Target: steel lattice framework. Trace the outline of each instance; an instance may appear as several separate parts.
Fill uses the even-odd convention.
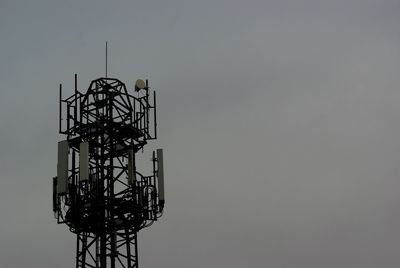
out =
[[[58,174],[53,180],[53,209],[58,223],[66,224],[72,232],[77,235],[76,248],[76,267],[110,268],[119,267],[129,268],[138,266],[137,232],[149,226],[162,215],[164,204],[163,183],[162,150],[158,148],[157,153],[153,152],[153,174],[145,176],[136,170],[135,156],[149,141],[157,138],[156,109],[156,93],[151,94],[147,80],[142,89],[128,91],[124,83],[115,78],[102,78],[92,81],[85,94],[77,90],[77,78],[75,74],[75,91],[73,95],[64,99],[62,95],[62,85],[60,85],[59,112],[59,133],[65,136],[65,140],[59,143]],[[62,153],[59,146],[63,143],[66,148],[66,160],[65,177],[63,180]]]

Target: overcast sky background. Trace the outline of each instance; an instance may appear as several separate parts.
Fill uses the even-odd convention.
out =
[[[358,268],[399,267],[400,258],[400,2],[379,0],[340,0],[332,1],[310,0],[237,1],[220,0],[182,1],[35,1],[1,0],[0,8],[0,267],[66,268],[75,266],[75,236],[63,225],[57,225],[51,210],[51,178],[55,175],[58,134],[58,84],[63,82],[66,96],[73,93],[73,74],[78,73],[78,87],[84,92],[91,81],[105,74],[105,41],[109,40],[109,76],[119,78],[131,87],[136,78],[147,78],[158,93],[159,109],[159,140],[147,148],[142,159],[149,159],[152,147],[165,148],[166,212],[160,221],[139,234],[139,262],[141,267],[190,268],[214,267],[319,268]]]

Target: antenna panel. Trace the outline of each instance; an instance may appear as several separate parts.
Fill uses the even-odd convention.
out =
[[[157,171],[158,187],[159,199],[160,201],[164,201],[165,200],[164,193],[164,177],[163,158],[163,149],[157,149]]]
[[[131,148],[128,152],[128,184],[133,184],[136,180],[134,172],[136,171],[134,169],[135,165],[135,157],[134,152]]]
[[[80,148],[79,163],[80,181],[87,181],[89,178],[89,143],[87,142],[82,142],[84,143],[80,143]]]
[[[53,212],[57,212],[58,207],[57,196],[57,177],[53,177],[52,181],[53,183],[53,199],[52,197],[53,201]]]
[[[67,140],[63,140],[63,141],[58,142],[58,152],[57,173],[57,193],[60,194],[64,194],[68,192],[68,150],[69,146]]]

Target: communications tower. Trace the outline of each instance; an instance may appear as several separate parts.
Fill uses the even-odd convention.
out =
[[[137,80],[133,89],[128,89],[124,83],[114,78],[99,78],[91,82],[86,92],[79,91],[77,85],[77,77],[75,74],[75,86],[74,95],[63,99],[61,83],[59,90],[59,133],[65,137],[58,144],[57,177],[53,177],[53,210],[58,223],[67,225],[76,236],[76,268],[104,268],[109,267],[138,268],[137,232],[149,226],[162,215],[165,201],[164,192],[163,149],[153,151],[152,163],[153,173],[146,176],[138,171],[135,159],[138,152],[142,151],[148,141],[157,139],[156,100],[155,91],[151,91],[147,81]]]

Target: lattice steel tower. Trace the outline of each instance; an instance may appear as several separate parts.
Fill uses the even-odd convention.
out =
[[[76,246],[76,267],[111,268],[120,267],[129,268],[138,266],[137,232],[149,226],[161,216],[164,208],[164,191],[163,150],[159,149],[152,153],[153,173],[146,177],[137,170],[135,156],[149,141],[157,138],[156,107],[156,93],[149,90],[148,81],[137,80],[134,89],[128,89],[120,80],[112,78],[102,78],[92,81],[85,94],[77,90],[77,78],[75,74],[75,90],[73,95],[64,99],[62,95],[62,85],[60,85],[59,110],[59,133],[65,135],[65,139],[58,143],[57,177],[53,177],[53,210],[58,223],[65,223],[77,237]]]

